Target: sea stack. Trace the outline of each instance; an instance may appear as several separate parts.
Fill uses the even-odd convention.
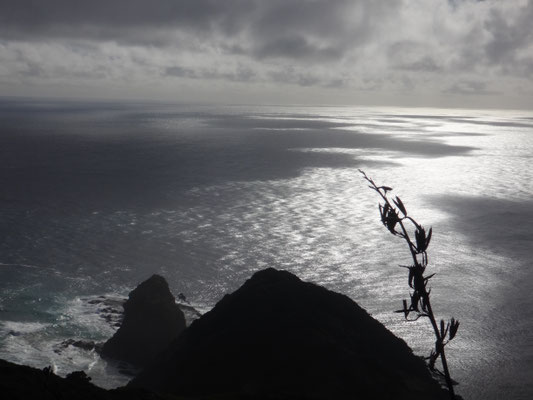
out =
[[[113,336],[104,345],[102,351],[103,356],[127,362],[137,367],[143,367],[149,364],[157,354],[166,349],[169,345],[185,328],[185,316],[176,303],[165,279],[158,275],[154,275],[143,282],[129,294],[128,300],[124,304],[124,316],[122,324]]]
[[[425,399],[448,399],[447,394],[431,376],[423,360],[415,356],[403,340],[396,337],[348,297],[302,281],[291,273],[270,268],[256,273],[235,292],[224,297],[213,309],[191,324],[153,363],[130,382],[130,386],[147,388],[158,392],[187,397],[277,399]]]

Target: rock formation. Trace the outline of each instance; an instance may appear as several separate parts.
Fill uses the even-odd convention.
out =
[[[23,366],[0,360],[0,395],[1,399],[18,400],[68,400],[72,399],[79,400],[163,400],[164,398],[143,389],[122,388],[111,390],[102,389],[90,383],[90,379],[83,371],[76,371],[63,378],[54,374],[49,366],[41,370],[27,366]]]
[[[268,269],[257,273],[235,292],[226,296],[210,311],[194,322],[155,361],[130,383],[129,387],[143,387],[162,393],[170,393],[178,396],[240,398],[287,399],[291,398],[328,399],[448,399],[447,395],[432,378],[423,360],[415,356],[403,340],[396,337],[349,298],[313,284],[304,282],[288,272]]]
[[[177,305],[165,279],[158,275],[154,275],[147,280],[143,282],[129,294],[128,300],[124,304],[124,317],[121,325],[112,338],[105,343],[102,350],[102,355],[108,357],[127,362],[139,367],[147,366],[159,352],[167,348],[170,343],[185,329],[185,321],[183,313]]]

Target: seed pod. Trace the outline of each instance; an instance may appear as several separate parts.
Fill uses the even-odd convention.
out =
[[[423,227],[419,226],[418,226],[415,232],[416,246],[417,252],[420,253],[424,251],[425,249],[425,231]]]
[[[457,332],[459,325],[459,321],[456,321],[452,316],[450,328],[449,339],[452,340],[455,336]]]
[[[407,216],[407,212],[405,207],[403,203],[399,197],[397,195],[396,198],[394,201],[395,205],[400,209],[404,216]]]
[[[414,267],[410,267],[409,269],[408,282],[409,285],[412,289],[413,287],[414,271]]]
[[[429,229],[425,245],[426,249],[429,247],[430,242],[432,235],[432,227],[429,228],[431,229]]]

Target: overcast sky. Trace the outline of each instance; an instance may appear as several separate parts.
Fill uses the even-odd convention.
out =
[[[533,109],[533,0],[164,0],[0,0],[0,95],[99,98],[153,99],[186,102],[344,104],[367,105],[486,107]]]

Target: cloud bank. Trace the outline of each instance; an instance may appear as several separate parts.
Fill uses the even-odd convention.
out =
[[[353,0],[123,0],[49,0],[45,2],[0,0],[0,88],[4,94],[23,95],[152,98],[185,101],[351,103],[369,103],[407,105],[507,106],[531,108],[533,94],[533,0],[482,1],[472,0],[415,0],[375,1]]]

